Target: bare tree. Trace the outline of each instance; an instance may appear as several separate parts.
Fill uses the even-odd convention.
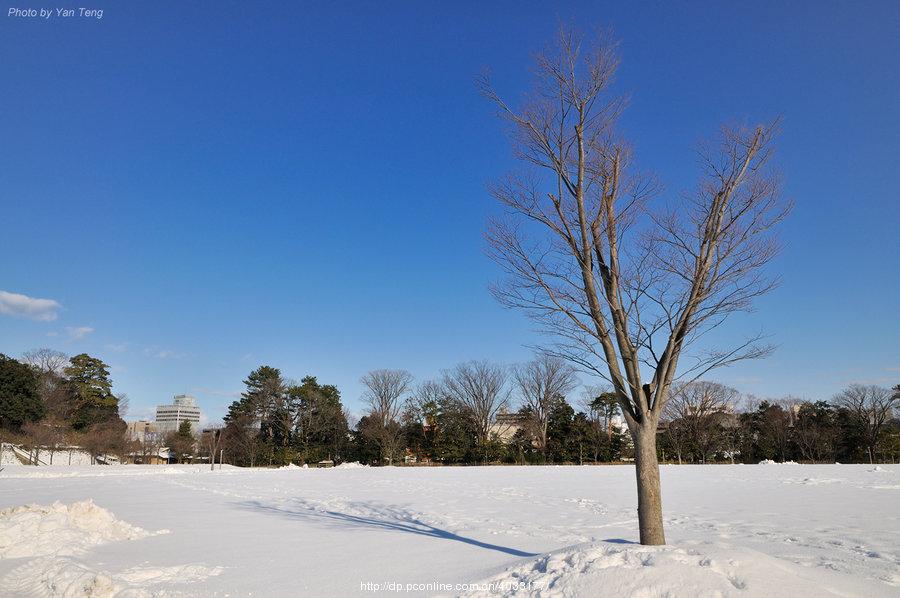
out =
[[[797,421],[793,428],[792,436],[804,460],[814,462],[834,462],[834,455],[837,438],[837,430],[834,419],[834,410],[832,406],[825,402],[810,403],[806,402],[799,405]]]
[[[565,361],[557,357],[541,354],[536,359],[515,368],[513,376],[524,406],[530,408],[534,432],[540,448],[546,459],[547,447],[547,431],[550,411],[555,402],[566,397],[578,384],[574,369]]]
[[[137,446],[134,448],[140,457],[142,464],[150,464],[155,459],[160,457],[160,451],[163,446],[163,436],[157,432],[144,432],[137,440]]]
[[[229,420],[224,430],[222,442],[230,463],[235,464],[249,463],[250,468],[255,467],[259,451],[258,435],[259,431],[259,417],[254,413],[238,413]]]
[[[22,355],[22,361],[36,369],[40,374],[51,373],[58,375],[62,375],[64,368],[69,365],[69,358],[65,353],[47,348],[29,350]]]
[[[874,456],[879,437],[886,424],[893,417],[893,412],[900,404],[900,393],[894,392],[886,388],[874,385],[853,384],[836,396],[834,400],[835,404],[846,409],[861,428],[870,463],[874,462]]]
[[[64,370],[69,364],[69,357],[64,353],[43,347],[42,349],[34,349],[23,354],[22,361],[33,367],[38,374],[40,397],[46,408],[48,417],[60,420],[64,420],[70,417],[74,402],[71,389],[64,376]]]
[[[434,380],[427,380],[419,385],[407,400],[405,410],[419,421],[428,426],[433,426],[435,422],[430,420],[428,414],[434,412],[439,404],[446,397],[447,392],[443,385],[439,382]]]
[[[202,451],[209,457],[210,467],[211,471],[215,469],[215,464],[218,453],[224,434],[221,426],[212,426],[202,432],[200,442]]]
[[[675,440],[680,433],[685,437],[679,440],[686,440],[695,451],[700,461],[704,462],[715,453],[718,448],[724,445],[725,439],[724,420],[731,414],[740,396],[738,391],[718,383],[705,381],[697,381],[686,384],[676,385],[665,408],[663,417],[669,421],[670,440]],[[684,447],[683,443],[675,450],[679,451],[678,458],[681,463],[681,451]]]
[[[629,146],[616,134],[615,124],[625,102],[610,94],[610,85],[619,63],[615,44],[602,35],[590,47],[578,35],[562,29],[554,48],[537,55],[535,91],[520,108],[506,103],[485,76],[479,82],[482,91],[509,124],[515,154],[525,165],[525,172],[510,175],[492,188],[492,194],[506,209],[506,216],[494,220],[487,231],[490,255],[507,271],[506,282],[493,288],[497,298],[507,306],[522,309],[559,341],[546,349],[607,380],[616,393],[635,446],[640,537],[642,544],[665,544],[656,442],[657,426],[673,382],[698,377],[716,367],[767,354],[771,350],[756,337],[720,351],[687,351],[693,342],[732,313],[749,309],[753,299],[774,287],[761,271],[778,250],[770,229],[785,216],[788,208],[779,201],[778,185],[767,167],[775,125],[723,128],[717,142],[700,150],[702,177],[696,189],[661,210],[652,212],[648,202],[659,191],[655,180],[637,172]]]
[[[399,421],[400,415],[404,405],[403,398],[409,391],[413,378],[411,374],[404,370],[381,369],[372,371],[361,378],[361,383],[367,388],[362,399],[368,406],[368,424],[364,432],[379,445],[383,459],[392,464],[400,443],[402,430]]]
[[[489,439],[492,424],[496,421],[496,417],[509,406],[510,392],[507,383],[508,375],[504,367],[484,361],[472,361],[459,364],[443,374],[443,385],[448,395],[463,406],[471,415],[474,421],[479,445],[484,447]]]

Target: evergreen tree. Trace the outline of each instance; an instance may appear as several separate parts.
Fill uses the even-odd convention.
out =
[[[806,402],[801,404],[798,413],[798,419],[793,431],[793,436],[802,459],[815,462],[825,462],[834,460],[837,431],[834,409],[830,404],[824,401],[813,403]]]
[[[44,416],[45,408],[39,397],[38,378],[34,370],[29,366],[0,353],[0,428],[16,431],[20,429],[23,424],[40,420]]]
[[[187,421],[182,421],[177,431],[171,433],[166,436],[166,444],[178,462],[184,462],[193,457],[195,444],[195,439],[192,432],[191,423]]]
[[[101,360],[85,354],[79,354],[72,358],[69,366],[64,369],[64,373],[72,390],[72,395],[75,403],[72,410],[71,427],[77,430],[83,430],[93,425],[119,420],[118,407],[118,399],[112,394],[112,382],[109,376],[108,366]]]
[[[561,397],[557,397],[551,406],[548,413],[547,446],[547,453],[550,462],[558,463],[573,462],[578,461],[578,451],[577,440],[574,434],[574,409]]]
[[[373,423],[368,415],[361,417],[351,435],[351,448],[352,460],[367,464],[371,464],[378,463],[382,455],[381,449],[378,443],[366,431]]]
[[[302,379],[300,384],[287,388],[288,403],[295,414],[296,427],[294,444],[299,458],[302,462],[317,462],[325,459],[341,461],[347,449],[349,428],[342,404],[339,390],[334,385],[320,385],[315,376],[307,376]]]
[[[439,400],[436,416],[434,443],[434,460],[448,464],[467,463],[477,462],[476,442],[478,432],[472,416],[464,406],[450,397]]]
[[[276,463],[276,456],[280,466],[290,461],[284,450],[290,443],[292,427],[287,419],[290,414],[284,405],[286,399],[284,382],[280,370],[270,366],[262,366],[251,372],[244,382],[246,388],[241,400],[244,404],[244,408],[257,416],[259,424],[259,442],[264,452],[263,456],[271,466]]]
[[[224,419],[225,425],[223,440],[224,449],[233,464],[254,466],[259,463],[282,465],[293,462],[316,462],[327,459],[341,462],[349,455],[349,429],[338,389],[332,385],[321,385],[314,376],[305,376],[299,384],[286,384],[279,369],[269,366],[263,366],[251,372],[245,381],[246,389],[239,399],[232,403]]]

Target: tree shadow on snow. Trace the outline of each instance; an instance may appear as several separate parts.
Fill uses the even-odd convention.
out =
[[[303,500],[296,500],[296,507],[262,503],[258,501],[248,501],[240,503],[241,508],[266,512],[296,519],[317,520],[356,527],[398,531],[435,538],[452,540],[482,548],[496,551],[518,557],[532,557],[538,554],[488,543],[459,535],[424,522],[409,511],[396,506],[382,505],[374,505],[367,503],[352,503],[346,506],[355,511],[360,511],[366,514],[353,514],[323,508],[309,503]]]

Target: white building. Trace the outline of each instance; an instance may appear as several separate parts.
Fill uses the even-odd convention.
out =
[[[177,431],[181,423],[185,421],[189,421],[193,432],[198,433],[201,414],[200,409],[196,406],[194,397],[187,395],[175,395],[172,405],[161,405],[157,407],[155,420],[156,428],[159,433],[164,435],[170,432]]]
[[[127,422],[127,435],[132,440],[136,440],[140,442],[150,441],[152,438],[160,436],[159,431],[155,422],[144,420],[135,421]]]

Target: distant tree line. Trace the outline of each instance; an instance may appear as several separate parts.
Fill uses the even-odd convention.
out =
[[[126,426],[119,413],[127,406],[127,396],[114,394],[108,366],[101,360],[84,353],[70,358],[61,352],[48,349],[39,349],[25,353],[19,361],[0,353],[0,437],[3,441],[19,444],[27,450],[31,461],[37,463],[38,458],[52,462],[55,453],[77,446],[89,452],[94,456],[103,454],[119,455],[127,450],[125,434]]]
[[[741,397],[737,391],[712,382],[698,382],[675,389],[660,427],[659,449],[665,459],[680,462],[699,463],[717,461],[753,463],[763,460],[815,462],[894,462],[900,459],[900,422],[897,418],[897,409],[900,404],[900,384],[891,389],[873,385],[851,385],[828,401],[803,401],[791,398],[779,400],[760,400],[753,397]]]
[[[285,379],[279,369],[269,366],[262,366],[251,372],[244,382],[246,389],[238,400],[231,404],[224,419],[225,426],[222,432],[222,447],[228,463],[247,466],[318,462],[324,460],[340,461],[347,459],[350,444],[349,427],[338,389],[332,385],[321,385],[314,376],[306,376],[298,382]]]
[[[299,384],[283,380],[279,370],[265,365],[251,373],[245,382],[247,389],[229,410],[224,435],[226,461],[241,465],[283,465],[290,463],[358,461],[367,464],[428,463],[452,465],[493,463],[526,464],[574,464],[629,461],[634,457],[633,444],[624,427],[616,394],[605,389],[589,389],[573,401],[572,394],[579,385],[573,369],[557,357],[541,356],[532,361],[509,369],[486,361],[464,362],[444,371],[439,378],[415,384],[412,374],[404,370],[384,369],[371,371],[362,377],[364,413],[352,426],[337,389],[306,377]],[[754,463],[764,460],[816,462],[857,462],[896,461],[900,456],[900,422],[897,418],[900,384],[892,390],[875,386],[852,385],[828,401],[760,400],[714,382],[701,381],[676,386],[659,428],[658,448],[660,459],[677,463]]]
[[[440,377],[417,384],[407,370],[375,369],[362,377],[364,413],[355,422],[343,406],[339,389],[307,375],[298,382],[284,377],[279,369],[265,365],[249,373],[242,396],[230,405],[222,427],[213,427],[198,435],[186,425],[164,437],[148,435],[141,441],[128,439],[122,415],[127,408],[127,396],[114,394],[107,364],[85,353],[71,357],[53,350],[30,351],[17,360],[0,354],[0,440],[23,446],[32,461],[52,462],[55,454],[78,447],[94,456],[106,454],[148,463],[165,446],[176,461],[211,460],[224,452],[225,462],[245,467],[351,461],[380,465],[407,462],[454,465],[491,463],[544,464],[617,462],[634,458],[633,444],[624,427],[617,397],[607,389],[589,389],[578,398],[571,395],[579,385],[573,369],[558,357],[542,356],[511,369],[486,361],[463,362],[443,372]],[[763,460],[814,462],[895,462],[900,460],[900,384],[891,389],[869,385],[851,385],[827,401],[761,400],[714,382],[700,381],[676,386],[660,422],[657,445],[660,459],[673,463],[756,462]]]

